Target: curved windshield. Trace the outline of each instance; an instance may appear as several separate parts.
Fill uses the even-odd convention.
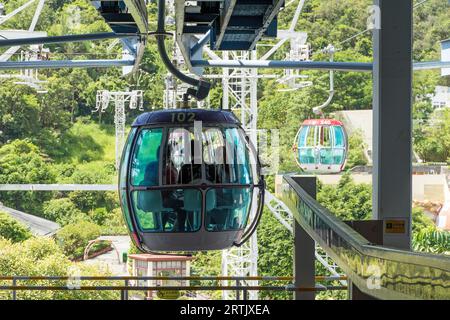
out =
[[[202,197],[201,191],[196,189],[165,189],[161,190],[141,190],[132,192],[132,203],[140,229],[145,232],[194,232],[199,230],[201,225]]]
[[[245,228],[248,219],[248,215],[252,200],[253,189],[249,188],[213,188],[208,190],[206,196],[205,224],[208,231],[223,231],[240,230]]]
[[[338,126],[322,126],[322,132],[323,142],[320,147],[320,163],[328,165],[337,165],[342,164],[345,159],[345,142],[344,133],[342,127]]]
[[[257,156],[251,150],[243,130],[237,127],[195,127],[144,128],[136,133],[134,150],[127,147],[126,152],[132,152],[130,160],[131,206],[139,228],[143,232],[196,232],[202,227],[202,214],[204,214],[205,228],[209,231],[225,231],[240,230],[246,227],[254,189],[249,187],[219,187],[214,185],[221,184],[252,185],[255,177],[257,178]],[[191,187],[202,185],[203,189]],[[203,186],[215,187],[208,190]]]

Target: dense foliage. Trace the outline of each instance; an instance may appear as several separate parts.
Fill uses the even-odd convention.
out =
[[[24,241],[31,237],[31,233],[29,231],[27,227],[20,223],[16,220],[10,217],[7,213],[0,211],[0,237],[4,239],[9,240],[14,243]]]
[[[52,285],[58,285],[62,286],[71,285],[80,285],[75,278],[84,275],[99,276],[105,276],[109,275],[95,267],[77,263],[72,263],[64,254],[60,247],[56,244],[54,240],[46,238],[32,238],[15,244],[0,237],[0,274],[3,276],[15,276],[19,275],[36,276],[70,276],[74,278],[65,281],[53,281]],[[119,299],[119,292],[103,291],[17,291],[17,299],[46,299],[50,300],[73,299]],[[21,285],[50,285],[49,281],[35,281],[28,280],[21,282]],[[0,299],[12,299],[12,293],[8,291],[0,291]],[[100,285],[100,282],[90,281],[84,281],[83,285]],[[11,285],[10,281],[0,281],[1,285]],[[101,284],[109,284],[104,282]]]
[[[56,236],[56,241],[61,247],[65,255],[73,259],[78,258],[83,256],[84,251],[90,240],[96,239],[97,237],[101,235],[101,227],[91,222],[84,221],[80,221],[75,224],[70,224],[59,230]]]
[[[161,108],[166,72],[158,56],[155,39],[149,38],[139,73],[130,77],[122,77],[120,68],[42,70],[40,74],[47,94],[40,94],[33,88],[15,83],[15,79],[0,79],[0,183],[67,183],[106,184],[116,183],[117,177],[114,168],[114,107],[104,113],[94,112],[97,90],[144,89],[144,109]],[[68,261],[81,256],[86,243],[102,234],[126,234],[116,193],[78,192],[0,192],[0,201],[5,205],[58,222],[64,228],[56,235],[56,242],[50,239],[32,238],[26,228],[0,213],[0,275],[65,275],[75,266],[84,274],[102,274],[97,270],[80,266]],[[367,8],[372,0],[307,0],[296,30],[307,31],[313,60],[325,60],[329,57],[320,51],[330,43],[336,46],[335,61],[352,61],[369,62],[372,58],[371,32],[350,38],[366,28]],[[269,78],[258,81],[258,124],[261,129],[280,129],[280,172],[298,172],[291,150],[294,137],[303,119],[314,117],[312,108],[323,103],[329,94],[327,73],[315,71],[301,72],[315,85],[301,90],[286,91],[286,85]],[[433,162],[450,162],[450,111],[433,111],[429,96],[437,85],[450,85],[450,77],[440,77],[438,71],[414,72],[413,86],[414,92],[414,147],[421,160]],[[51,35],[103,32],[110,30],[88,0],[47,0],[36,30],[45,30]],[[414,61],[437,60],[439,56],[439,41],[450,37],[450,10],[444,0],[430,0],[414,10]],[[258,230],[259,248],[259,271],[261,275],[281,276],[292,275],[292,238],[288,231],[266,210]],[[317,199],[326,207],[343,220],[371,218],[371,186],[353,182],[349,175],[344,175],[337,186],[320,185]],[[335,95],[324,116],[336,111],[372,108],[372,80],[370,74],[338,71],[335,75]],[[51,45],[51,59],[94,59],[121,58],[121,48],[110,41],[57,44]],[[414,209],[414,246],[416,250],[440,253],[448,252],[449,233],[438,231],[421,209]],[[217,275],[221,273],[220,252],[199,253],[191,266],[194,275]],[[113,293],[89,293],[36,292],[20,294],[22,298],[115,298]],[[363,142],[360,133],[350,136],[350,148],[347,168],[366,164]],[[27,29],[32,18],[32,10],[26,10],[3,25],[2,29]],[[280,29],[288,29],[298,0],[293,0],[278,17]],[[214,80],[209,102],[213,108],[221,105],[221,79]],[[23,4],[27,0],[9,0],[5,2],[7,13]],[[156,8],[154,3],[149,3],[150,25],[154,29]],[[288,293],[260,293],[264,298],[289,298]],[[286,43],[272,58],[283,59],[288,51]],[[127,122],[131,121],[140,111],[127,109]],[[321,298],[341,298],[344,294],[320,294]],[[282,71],[263,70],[259,73],[282,75]],[[266,45],[258,48],[260,55],[269,49]],[[327,274],[318,263],[317,274]],[[273,182],[272,175],[266,179]]]

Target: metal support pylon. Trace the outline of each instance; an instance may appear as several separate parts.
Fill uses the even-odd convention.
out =
[[[255,147],[257,146],[257,69],[234,69],[224,68],[222,81],[223,87],[223,98],[222,103],[223,109],[229,109],[233,110],[240,116],[243,127]],[[257,267],[258,254],[257,235],[256,230],[250,240],[240,247],[235,247],[223,251],[222,256],[222,274],[225,276],[257,276],[258,272]],[[223,59],[227,60],[231,54],[232,59],[248,60],[256,58],[256,51],[239,51],[237,52],[223,52]],[[223,291],[223,299],[236,299],[236,292]],[[259,281],[252,281],[246,280],[239,285],[252,286],[257,286]],[[258,292],[253,290],[249,292],[249,299],[258,299]],[[251,211],[250,219],[254,219],[256,213]]]
[[[115,125],[115,165],[117,170],[119,168],[121,155],[125,140],[125,128],[126,120],[125,109],[127,102],[130,109],[134,109],[139,108],[139,110],[143,110],[143,92],[139,90],[119,92],[115,92],[104,90],[100,90],[97,92],[96,107],[93,112],[105,112],[108,107],[110,102],[113,102],[115,107],[114,121]]]

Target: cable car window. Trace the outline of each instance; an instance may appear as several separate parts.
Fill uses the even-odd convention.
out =
[[[311,164],[315,163],[314,149],[315,143],[315,128],[310,126],[304,126],[301,130],[299,136],[299,146],[298,150],[299,156],[299,162],[306,164]]]
[[[309,126],[308,125],[308,130],[306,139],[306,143],[305,147],[312,147],[316,146],[316,131],[317,127]]]
[[[331,131],[329,126],[323,126],[322,129],[321,146],[324,147],[330,147],[332,146],[331,135]]]
[[[213,183],[226,183],[226,177],[229,176],[229,166],[226,165],[224,157],[226,153],[225,147],[225,143],[223,133],[220,129],[216,128],[206,128],[203,133],[203,157],[205,165],[205,172],[207,181]]]
[[[179,128],[171,128],[168,133],[168,138],[163,167],[164,173],[163,180],[163,184],[191,184],[197,182],[202,179],[201,168],[201,161],[195,161],[194,155],[195,151],[194,142],[195,141],[194,136],[193,129]]]
[[[205,223],[207,231],[223,231],[240,230],[245,228],[247,222],[249,209],[252,202],[252,196],[253,190],[250,188],[213,188],[208,190],[206,196],[205,219]]]
[[[301,148],[306,146],[306,140],[308,132],[309,127],[307,126],[303,126],[300,130],[298,141],[298,148]]]
[[[131,181],[132,185],[147,186],[155,186],[159,185],[159,154],[162,137],[162,128],[154,128],[152,129],[145,129],[140,132],[136,142],[136,146],[132,157],[131,172]]]
[[[320,151],[320,163],[323,164],[327,164],[329,165],[333,164],[333,150],[330,148],[321,148]]]
[[[165,189],[161,190],[132,191],[132,201],[134,209],[140,229],[145,232],[194,232],[199,230],[201,225],[202,195],[201,191],[197,189]]]
[[[128,155],[129,155],[134,137],[136,132],[136,128],[132,128],[130,132],[124,148],[124,152],[122,154],[120,165],[120,189],[121,189],[126,187],[126,183],[128,164],[129,159]]]
[[[251,152],[247,148],[244,131],[236,128],[227,128],[225,131],[225,137],[226,141],[225,154],[224,158],[225,160],[226,176],[223,183],[228,183],[251,184],[253,180],[251,168],[250,169],[251,161],[255,161],[250,156]]]
[[[338,126],[334,126],[333,128],[334,132],[334,146],[344,148],[345,146],[345,142],[344,133],[342,127]]]
[[[343,149],[333,149],[333,164],[342,164],[344,162],[345,158],[345,150]]]

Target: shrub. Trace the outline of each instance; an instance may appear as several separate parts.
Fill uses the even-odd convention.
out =
[[[419,232],[424,229],[429,228],[433,228],[436,226],[430,218],[426,216],[423,209],[419,207],[414,207],[412,210],[412,228],[413,232]]]
[[[365,144],[363,140],[362,133],[361,131],[357,131],[349,137],[349,149],[347,161],[346,168],[352,168],[356,166],[363,165],[367,165],[367,160],[364,152]]]
[[[92,240],[98,238],[101,234],[101,227],[94,223],[87,221],[79,221],[79,222],[67,225],[59,231],[56,235],[56,240],[64,252],[69,258],[74,259],[82,257],[85,248],[91,239]]]
[[[32,236],[28,228],[21,223],[16,220],[12,218],[7,214],[3,212],[0,212],[0,237],[7,239],[13,242],[20,242],[26,240]]]
[[[434,228],[425,228],[414,234],[413,239],[413,246],[414,250],[418,251],[431,253],[438,254],[450,254],[450,232],[446,231],[441,231]]]
[[[0,239],[0,274],[3,276],[107,276],[111,274],[100,271],[97,266],[87,266],[80,263],[72,263],[63,253],[61,249],[52,238],[37,237],[15,244],[10,241]],[[53,300],[62,299],[117,299],[119,295],[118,292],[82,291],[17,291],[17,300],[30,299],[34,300],[41,299]],[[65,286],[70,283],[66,281],[21,280],[20,285],[56,285]],[[0,291],[0,300],[12,298],[12,293],[7,291]],[[101,285],[96,281],[84,281],[82,285]],[[10,285],[11,281],[0,281],[0,285]],[[111,281],[101,283],[104,285],[111,285]]]
[[[107,217],[102,225],[102,234],[115,235],[126,235],[128,234],[120,207],[115,209],[109,212]]]

